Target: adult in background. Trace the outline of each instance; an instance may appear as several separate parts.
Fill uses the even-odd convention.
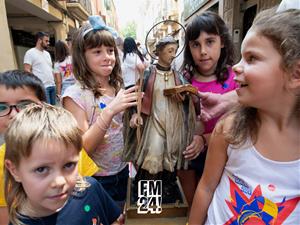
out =
[[[137,45],[134,39],[130,37],[126,37],[124,41],[123,50],[123,57],[121,65],[123,80],[124,78],[124,84],[125,88],[134,85],[139,77],[139,74],[143,73],[145,69],[144,59],[141,53],[138,49]]]
[[[38,32],[36,35],[36,47],[32,48],[27,51],[24,57],[24,70],[32,73],[36,76],[42,81],[46,91],[46,98],[48,103],[54,105],[56,104],[56,88],[54,78],[52,71],[52,62],[50,54],[46,50],[49,45],[49,35],[44,32]]]
[[[60,40],[56,42],[55,47],[55,55],[54,72],[56,85],[57,95],[59,99],[62,94],[63,94],[67,87],[72,86],[75,82],[75,78],[73,74],[72,65],[72,58],[69,53],[69,49],[66,43]]]

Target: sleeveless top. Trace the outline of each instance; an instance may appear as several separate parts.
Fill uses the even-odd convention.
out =
[[[259,153],[249,140],[240,149],[234,149],[230,144],[227,150],[228,160],[226,164],[220,181],[216,189],[211,203],[208,210],[208,214],[206,224],[276,224],[300,224],[300,204],[298,204],[300,199],[300,160],[285,162],[274,161],[266,158]]]

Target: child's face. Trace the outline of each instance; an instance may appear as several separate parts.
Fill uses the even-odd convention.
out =
[[[16,181],[22,183],[23,188],[27,196],[27,201],[24,208],[29,208],[28,212],[34,212],[34,215],[27,215],[38,217],[46,216],[52,214],[64,206],[76,183],[77,177],[78,175],[77,164],[79,157],[78,150],[73,146],[65,146],[63,142],[52,140],[44,141],[38,140],[33,144],[31,154],[28,158],[22,158],[18,167],[15,167],[13,163],[6,159],[6,165],[10,172],[14,177]]]
[[[160,51],[159,49],[158,58],[158,63],[162,66],[169,67],[171,64],[173,60],[176,56],[177,48],[178,50],[178,45],[176,44],[166,44]]]
[[[115,58],[114,47],[110,47],[102,45],[101,46],[96,48],[88,49],[85,52],[85,56],[87,63],[93,74],[97,78],[99,78],[99,76],[104,77],[108,79],[110,74],[112,73],[113,67],[114,69],[116,59]]]
[[[244,39],[241,48],[242,60],[233,67],[236,74],[236,81],[240,87],[236,90],[239,97],[240,103],[258,108],[268,108],[278,106],[278,104],[286,94],[284,92],[285,76],[287,76],[281,67],[280,68],[282,58],[278,51],[273,46],[272,42],[264,36],[258,34],[254,31],[250,30]],[[275,104],[274,100],[278,102]]]
[[[27,87],[12,89],[7,89],[4,85],[0,85],[0,103],[4,103],[8,105],[15,105],[22,102],[29,101],[38,103],[40,102],[38,98],[36,96],[34,91]],[[11,119],[15,116],[17,112],[15,108],[13,108],[9,115],[4,116],[0,117],[0,134],[4,133],[6,130]]]
[[[221,50],[224,47],[222,43],[221,44],[221,39],[219,35],[211,34],[205,33],[207,32],[202,31],[197,39],[192,41],[189,41],[189,46],[192,56],[194,62],[197,68],[198,72],[202,75],[211,75],[215,72],[219,58],[220,58]]]

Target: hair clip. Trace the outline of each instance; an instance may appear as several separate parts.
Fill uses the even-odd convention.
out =
[[[93,31],[97,31],[104,30],[109,31],[114,37],[115,39],[118,36],[116,31],[112,28],[106,25],[103,20],[99,15],[95,15],[93,16],[89,16],[89,23],[91,24],[92,28],[87,29],[83,34],[83,36],[84,38],[86,34],[93,30]]]

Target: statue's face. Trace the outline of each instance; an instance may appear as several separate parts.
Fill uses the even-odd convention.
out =
[[[169,67],[171,64],[176,55],[177,50],[178,48],[178,44],[172,43],[168,44],[167,44],[158,51],[158,63],[162,66]]]

